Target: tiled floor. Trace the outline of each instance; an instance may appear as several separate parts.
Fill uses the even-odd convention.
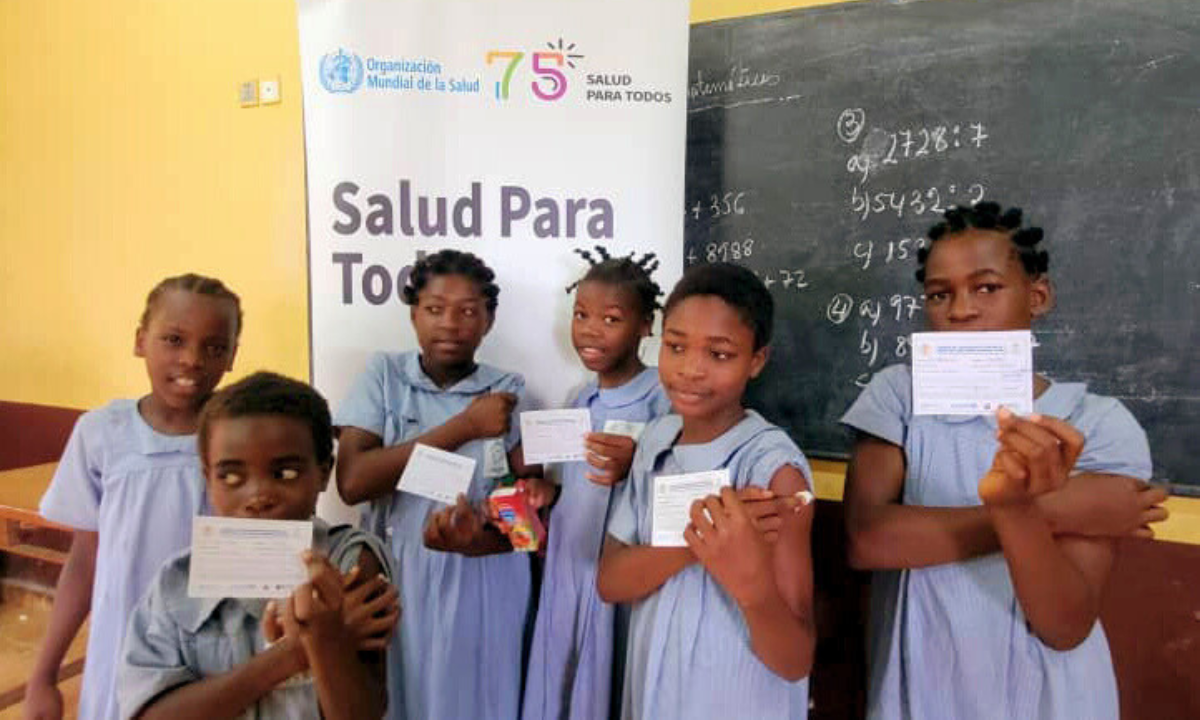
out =
[[[24,684],[35,661],[50,614],[51,602],[48,597],[3,585],[0,589],[0,656],[5,660],[0,665],[0,698]],[[79,674],[60,683],[66,707],[66,718],[75,718],[81,679]],[[71,646],[64,664],[70,664],[83,657],[86,644],[86,624]],[[8,707],[0,708],[0,720],[14,720],[21,717],[21,704],[19,701]]]

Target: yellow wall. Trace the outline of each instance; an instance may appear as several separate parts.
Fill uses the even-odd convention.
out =
[[[0,290],[0,399],[84,408],[146,391],[144,369],[131,355],[133,333],[146,291],[163,276],[189,271],[218,275],[243,296],[247,324],[235,376],[264,366],[303,377],[308,371],[303,158],[296,9],[293,0],[106,1],[38,0],[0,3],[0,41],[5,60],[0,65]],[[694,0],[692,20],[701,21],[816,4],[813,0]],[[283,103],[244,110],[235,102],[238,82],[267,75],[280,75]]]
[[[834,4],[843,0],[691,0],[691,21],[695,23],[727,18],[759,14],[795,8]]]
[[[38,0],[0,4],[0,206],[0,311],[0,399],[80,407],[145,392],[147,382],[142,364],[131,357],[134,330],[147,290],[163,276],[189,271],[218,275],[242,295],[248,321],[237,368],[243,372],[267,366],[295,375],[307,375],[307,339],[303,159],[296,18],[293,0],[195,0],[190,2]],[[238,81],[263,74],[282,76],[283,104],[242,110],[235,100]]]

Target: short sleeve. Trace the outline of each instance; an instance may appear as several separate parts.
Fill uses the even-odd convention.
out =
[[[200,680],[200,675],[186,665],[181,644],[181,633],[165,606],[162,590],[162,572],[159,578],[136,607],[130,619],[125,641],[123,658],[117,673],[117,696],[121,719],[134,717],[150,702],[168,690]]]
[[[374,556],[376,561],[388,582],[394,583],[396,578],[387,552],[382,543],[376,536],[353,528],[346,527],[342,531],[347,534],[344,540],[336,544],[329,557],[330,561],[338,570],[344,574],[350,571],[358,563],[362,553],[367,552]]]
[[[803,475],[807,489],[813,490],[812,473],[806,458],[796,445],[781,431],[777,434],[772,432],[768,440],[750,463],[750,478],[747,484],[767,488],[776,473],[784,466],[793,466]]]
[[[48,489],[39,504],[39,514],[51,521],[84,531],[98,531],[99,509],[102,496],[103,440],[104,418],[100,411],[92,411],[81,416],[75,425]]]
[[[1079,469],[1088,472],[1118,474],[1148,481],[1152,474],[1152,462],[1148,441],[1144,430],[1125,406],[1115,399],[1095,396],[1089,396],[1085,402],[1098,406],[1093,414],[1096,420],[1081,428],[1086,438],[1083,452],[1077,463]]]
[[[641,544],[637,529],[639,493],[638,481],[645,474],[632,470],[626,480],[616,485],[612,493],[607,524],[607,534],[627,545]],[[640,445],[633,460],[633,468],[638,468],[641,451]]]
[[[911,382],[906,366],[898,365],[886,368],[875,375],[841,419],[841,423],[854,429],[880,438],[895,445],[903,447],[910,413],[911,395]]]
[[[372,356],[364,370],[355,381],[346,397],[340,405],[334,419],[334,425],[341,427],[356,427],[372,433],[380,437],[384,437],[386,425],[386,403],[387,357],[382,352]]]

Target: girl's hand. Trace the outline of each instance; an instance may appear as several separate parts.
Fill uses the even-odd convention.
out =
[[[512,412],[518,399],[514,393],[498,392],[477,396],[461,414],[470,429],[470,433],[477,438],[488,438],[501,436],[509,432]]]
[[[1028,504],[1036,497],[1064,487],[1084,445],[1084,436],[1067,423],[1056,418],[1036,414],[1026,418],[1018,417],[1006,408],[1001,408],[997,415],[999,424],[998,437],[1000,444],[991,468],[979,482],[979,495],[986,505]]]
[[[560,489],[558,485],[546,479],[535,476],[519,480],[528,504],[535,511],[550,507],[554,503]],[[502,528],[507,532],[508,528]]]
[[[343,578],[343,621],[356,644],[357,650],[361,652],[371,652],[385,650],[392,636],[401,612],[397,589],[380,573],[365,581],[361,577],[360,569],[356,564]]]
[[[298,586],[286,601],[282,615],[282,622],[285,638],[296,638],[302,646],[310,667],[314,664],[314,657],[328,650],[332,645],[345,642],[349,634],[343,620],[342,609],[344,599],[341,573],[322,555],[306,550],[302,556],[308,571],[309,581]]]
[[[22,716],[23,720],[62,720],[64,707],[62,694],[56,685],[31,679],[26,688],[23,703]]]
[[[485,522],[484,517],[467,503],[465,496],[460,494],[455,505],[443,509],[430,516],[424,532],[424,545],[431,549],[465,554],[482,533]]]
[[[755,486],[750,486],[736,491],[737,496],[755,528],[770,545],[777,541],[785,513],[796,513],[812,501],[812,497],[791,495],[779,497],[769,489]]]
[[[757,606],[776,592],[770,547],[757,528],[734,489],[725,486],[719,496],[710,496],[694,502],[691,508],[691,523],[683,534],[688,546],[705,568],[742,608]]]
[[[628,474],[636,447],[635,441],[627,436],[593,431],[585,436],[585,444],[587,451],[587,462],[596,471],[586,473],[587,479],[599,485],[612,486],[624,479]]]
[[[266,605],[261,623],[261,630],[265,641],[270,645],[280,649],[291,666],[287,673],[289,677],[307,671],[309,667],[308,658],[299,640],[298,629],[289,636],[284,626],[283,609],[283,603],[273,600]]]
[[[1097,473],[1086,473],[1073,476],[1061,490],[1039,500],[1039,504],[1051,520],[1056,534],[1108,537],[1132,536],[1146,538],[1155,537],[1150,525],[1167,519],[1169,512],[1162,504],[1169,498],[1165,489],[1131,477]]]

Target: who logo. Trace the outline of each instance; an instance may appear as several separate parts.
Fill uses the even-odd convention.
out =
[[[356,53],[347,53],[339,48],[338,52],[324,55],[321,60],[319,73],[321,84],[328,92],[346,94],[355,92],[362,84],[364,77],[363,61]]]

